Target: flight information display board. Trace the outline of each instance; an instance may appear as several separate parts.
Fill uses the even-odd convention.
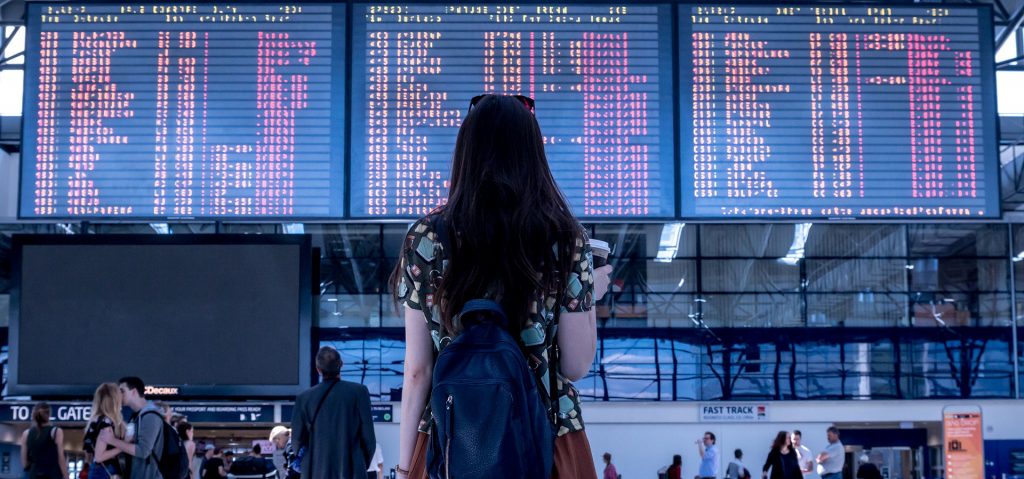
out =
[[[88,3],[29,3],[27,15],[28,26],[20,212],[22,218],[112,219],[179,218],[331,218],[344,216],[344,94],[345,8],[344,4]]]
[[[693,218],[979,218],[1000,216],[995,113],[991,11],[987,8],[953,8],[943,5],[893,7],[865,5],[823,6],[717,5],[680,7],[681,216]]]
[[[590,218],[668,218],[675,215],[675,173],[673,156],[672,43],[671,7],[667,5],[551,4],[543,5],[451,4],[415,4],[355,4],[352,25],[352,152],[350,216],[362,218],[403,218],[423,215],[445,199],[454,140],[471,98],[482,93],[521,94],[536,99],[536,115],[545,136],[547,156],[557,182],[577,215]]]

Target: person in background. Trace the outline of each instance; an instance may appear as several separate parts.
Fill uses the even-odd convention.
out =
[[[743,452],[740,448],[734,451],[734,459],[732,459],[727,467],[725,479],[749,479],[750,475],[749,471],[742,462]]]
[[[223,452],[222,457],[225,471],[231,474],[231,469],[235,460],[235,453],[231,450],[227,450]]]
[[[829,444],[822,453],[819,454],[816,460],[818,464],[818,472],[822,479],[842,479],[842,473],[845,463],[845,451],[844,446],[840,440],[840,432],[837,427],[832,426],[827,429],[827,437]]]
[[[603,475],[603,479],[617,479],[618,475],[617,471],[615,467],[611,461],[612,457],[610,453],[606,452],[603,455],[603,461],[606,465],[604,469]]]
[[[162,412],[162,414],[165,422],[173,425],[174,414],[170,406],[167,402],[161,400],[157,400],[152,403]]]
[[[295,402],[292,429],[294,436],[294,446],[301,450],[305,448],[301,464],[302,479],[353,479],[365,477],[373,454],[376,442],[368,389],[362,384],[340,380],[340,374],[343,362],[337,350],[329,346],[322,346],[316,356],[316,367],[322,378],[322,382],[297,396]]]
[[[221,479],[227,477],[227,470],[224,464],[223,457],[223,453],[219,448],[215,448],[207,451],[207,459],[205,465],[203,466],[202,479]]]
[[[30,479],[69,479],[67,464],[63,449],[64,435],[61,429],[50,423],[51,409],[48,403],[40,402],[33,407],[32,414],[33,425],[22,434],[19,443],[21,451],[21,462]]]
[[[769,454],[763,467],[762,474],[763,478],[769,478],[769,468],[771,471],[770,479],[802,479],[796,454],[792,447],[790,436],[787,431],[780,431],[774,440]]]
[[[88,479],[115,479],[123,474],[118,457],[123,451],[99,439],[100,432],[105,429],[112,429],[115,436],[123,440],[127,430],[121,414],[122,406],[122,397],[117,385],[113,383],[103,383],[95,390],[91,412],[91,416],[86,426],[83,441],[83,449],[90,458]]]
[[[702,440],[696,441],[701,460],[698,477],[701,479],[716,479],[719,467],[718,453],[716,445],[716,436],[708,430],[704,435]]]
[[[880,471],[876,465],[870,461],[868,454],[862,454],[860,458],[861,464],[857,469],[856,478],[859,479],[884,479]]]
[[[194,462],[196,449],[196,443],[194,440],[194,430],[192,425],[184,419],[178,421],[175,427],[184,447],[188,459],[189,469],[189,475],[191,479],[198,479],[193,473],[191,466]]]
[[[162,436],[164,416],[162,411],[146,399],[144,394],[145,386],[142,380],[137,377],[125,377],[118,381],[124,403],[135,412],[132,421],[134,428],[134,435],[128,441],[117,438],[109,428],[101,431],[99,439],[113,445],[132,457],[131,474],[131,479],[162,479],[157,462],[151,458],[154,452],[162,450],[163,444]]]
[[[667,470],[667,479],[681,479],[682,469],[682,459],[681,455],[673,455],[673,461]]]
[[[802,432],[799,430],[794,430],[791,435],[792,446],[797,455],[798,463],[802,475],[807,475],[814,472],[814,458],[809,448],[802,444]]]
[[[278,425],[273,428],[268,439],[274,444],[275,449],[272,454],[272,461],[278,473],[278,479],[285,479],[287,476],[287,464],[286,449],[290,436],[290,431],[287,427]]]
[[[384,479],[384,462],[381,445],[376,443],[374,454],[370,462],[370,465],[367,472],[368,479]]]
[[[191,464],[192,475],[192,479],[203,479],[204,475],[204,467],[207,461],[212,458],[215,447],[212,443],[205,443],[202,448],[202,454],[196,456]]]

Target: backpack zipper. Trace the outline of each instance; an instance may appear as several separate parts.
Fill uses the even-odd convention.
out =
[[[450,479],[449,464],[450,466],[450,448],[451,442],[453,421],[452,412],[453,396],[449,394],[446,401],[446,414],[449,422],[449,426],[446,437],[445,456],[445,475],[446,479]]]

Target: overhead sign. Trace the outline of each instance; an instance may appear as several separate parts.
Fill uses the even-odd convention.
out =
[[[274,404],[250,404],[182,403],[172,403],[171,407],[174,412],[184,415],[192,423],[274,423]],[[52,421],[56,423],[84,423],[89,420],[91,413],[91,402],[51,402]],[[29,401],[0,403],[0,422],[30,422],[32,409],[36,403]],[[126,418],[131,415],[129,410],[125,408]]]
[[[393,404],[371,404],[371,412],[374,422],[380,422],[389,423],[394,421],[393,410]],[[286,423],[290,423],[294,414],[294,405],[281,405],[281,422]]]
[[[984,477],[984,459],[982,417],[980,408],[967,409],[950,407],[945,409],[943,413],[943,424],[945,453],[946,479],[975,479]]]
[[[274,406],[267,404],[248,405],[234,404],[223,405],[215,404],[171,404],[172,410],[187,417],[190,423],[274,423]]]
[[[55,402],[49,404],[51,408],[51,421],[58,423],[82,423],[87,422],[91,414],[91,404],[84,402]],[[0,422],[32,422],[32,410],[35,404],[34,402],[23,402],[21,403],[3,403],[0,407]]]
[[[768,419],[768,405],[763,403],[751,404],[737,403],[719,404],[701,404],[699,422],[766,422]]]

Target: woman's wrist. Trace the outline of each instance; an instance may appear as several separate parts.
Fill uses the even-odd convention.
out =
[[[396,465],[395,468],[396,474],[397,472],[398,477],[409,477],[410,473],[411,472],[407,469],[400,466],[402,465]]]

